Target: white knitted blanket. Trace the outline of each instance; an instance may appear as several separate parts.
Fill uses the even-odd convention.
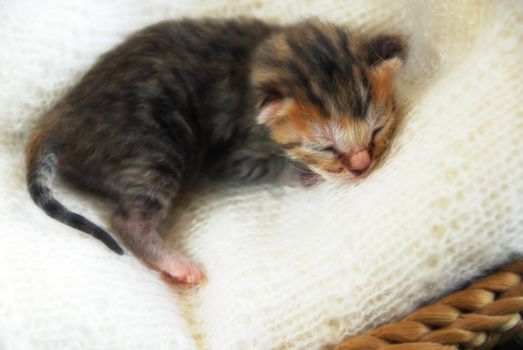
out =
[[[494,1],[280,0],[194,0],[114,1],[0,1],[0,349],[315,349],[397,317],[486,270],[523,253],[523,1]],[[245,14],[285,22],[312,15],[372,32],[399,32],[409,37],[409,57],[397,82],[399,101],[407,105],[404,121],[386,163],[358,186],[321,185],[308,189],[268,186],[237,189],[213,188],[194,194],[172,216],[173,225],[166,225],[169,241],[205,266],[209,280],[203,287],[190,289],[168,285],[131,255],[117,256],[89,237],[50,219],[31,202],[25,189],[23,148],[35,119],[77,81],[98,56],[138,28],[161,19],[200,15],[229,16]],[[68,206],[107,227],[112,207],[96,199],[57,184],[58,197]]]

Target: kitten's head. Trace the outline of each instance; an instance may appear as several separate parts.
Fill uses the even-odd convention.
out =
[[[272,36],[260,46],[256,53],[251,77],[258,105],[257,120],[269,128],[272,138],[279,144],[289,157],[307,166],[327,179],[342,180],[360,176],[368,172],[385,149],[390,139],[396,123],[392,85],[392,80],[401,66],[405,48],[404,40],[396,36],[385,35],[368,40],[353,39],[345,29],[313,20],[287,27]]]

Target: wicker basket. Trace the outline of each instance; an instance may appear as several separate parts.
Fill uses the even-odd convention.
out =
[[[419,309],[398,322],[387,324],[361,335],[348,340],[336,346],[334,350],[414,350],[491,349],[499,343],[500,344],[523,332],[523,258],[504,267],[498,271],[473,283],[465,289],[447,296],[435,303]],[[523,349],[523,345],[514,345],[514,349]]]

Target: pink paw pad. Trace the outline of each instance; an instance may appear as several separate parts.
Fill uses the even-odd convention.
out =
[[[167,261],[164,261],[159,269],[162,273],[164,277],[168,280],[180,283],[194,285],[202,283],[205,279],[205,275],[199,265],[191,261],[184,258],[172,258]]]

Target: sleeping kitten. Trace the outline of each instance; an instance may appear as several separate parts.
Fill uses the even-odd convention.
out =
[[[199,266],[167,247],[155,230],[181,187],[191,186],[202,175],[218,180],[240,183],[275,180],[287,169],[303,168],[303,178],[311,178],[312,172],[330,180],[348,181],[367,173],[385,149],[395,125],[394,103],[391,81],[400,66],[405,46],[402,40],[394,36],[383,36],[369,40],[355,37],[343,28],[316,20],[309,20],[287,26],[274,26],[257,20],[241,19],[237,20],[186,20],[162,22],[139,31],[123,43],[101,57],[74,88],[44,116],[31,138],[27,152],[27,182],[32,199],[51,217],[98,238],[119,255],[124,251],[106,231],[82,216],[71,212],[54,198],[49,186],[57,171],[76,184],[99,193],[119,205],[113,219],[113,227],[127,247],[148,264],[176,281],[193,284],[202,281],[203,275]]]

